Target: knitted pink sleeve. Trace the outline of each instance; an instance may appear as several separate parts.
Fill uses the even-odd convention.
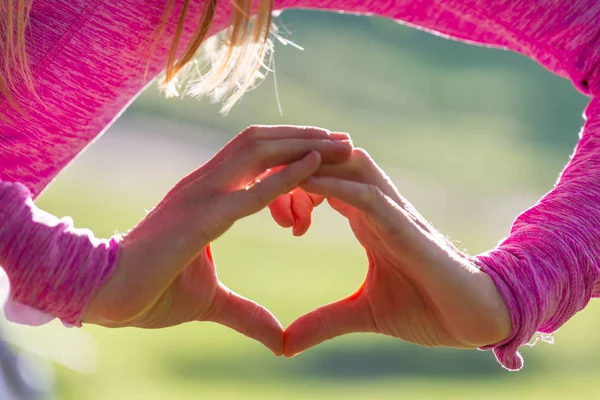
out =
[[[475,262],[491,276],[508,305],[512,320],[512,332],[504,342],[483,348],[493,350],[499,362],[508,370],[519,370],[524,363],[517,349],[531,340],[536,333],[552,334],[576,313],[584,308],[592,297],[599,297],[600,291],[597,285],[600,274],[600,99],[593,99],[586,111],[586,122],[580,134],[580,140],[570,161],[562,173],[554,189],[548,193],[534,206],[523,213],[516,219],[509,236],[494,249],[475,258]]]
[[[94,293],[115,268],[118,256],[119,244],[117,237],[107,240],[98,239],[88,230],[74,228],[72,222],[69,218],[60,219],[37,208],[32,200],[30,191],[20,183],[8,183],[0,181],[0,263],[8,278],[10,291],[3,294],[8,297],[5,307],[5,315],[10,321],[31,325],[38,325],[48,322],[54,318],[59,318],[67,326],[80,326],[82,317]],[[7,290],[6,279],[2,286]]]

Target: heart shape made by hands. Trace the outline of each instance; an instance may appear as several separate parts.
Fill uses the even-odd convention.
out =
[[[388,335],[420,345],[474,348],[499,342],[510,335],[511,321],[507,308],[492,279],[430,225],[398,191],[391,181],[364,150],[329,139],[319,139],[328,132],[308,129],[299,132],[308,138],[296,139],[298,129],[291,127],[262,128],[241,133],[207,163],[182,180],[144,220],[126,236],[121,244],[120,265],[107,283],[98,290],[88,308],[85,321],[111,327],[130,326],[145,328],[162,328],[192,321],[211,321],[224,325],[261,342],[276,354],[291,357],[328,339],[355,332],[371,332]],[[365,281],[352,295],[304,314],[285,329],[267,309],[229,290],[218,278],[210,244],[240,218],[253,214],[268,205],[276,222],[283,227],[292,227],[294,235],[301,236],[309,229],[313,210],[324,198],[334,210],[347,219],[354,234],[367,253],[368,265]],[[266,169],[281,165],[288,166],[245,190],[239,190]],[[208,243],[203,252],[197,253],[197,242]],[[298,155],[309,151],[301,160],[293,161]]]
[[[284,332],[284,355],[291,357],[334,337],[357,332],[370,332],[392,336],[418,345],[463,348],[475,348],[499,342],[509,335],[511,324],[507,309],[490,277],[478,269],[449,241],[432,227],[398,191],[391,181],[363,149],[355,149],[350,161],[344,164],[323,166],[318,174],[290,193],[280,197],[270,205],[271,215],[280,226],[293,228],[294,236],[303,235],[310,227],[313,209],[326,197],[330,206],[347,219],[354,234],[365,250],[368,258],[368,270],[364,281],[356,291],[345,298],[318,308],[298,318]]]

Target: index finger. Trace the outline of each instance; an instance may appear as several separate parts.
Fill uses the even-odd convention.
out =
[[[216,154],[208,161],[200,167],[181,180],[176,187],[182,187],[195,180],[214,168],[222,162],[245,147],[250,146],[252,142],[257,140],[290,139],[317,139],[337,141],[350,140],[350,136],[346,133],[338,132],[332,132],[326,129],[312,126],[274,125],[272,126],[252,125],[237,135],[232,139]]]
[[[297,139],[257,140],[249,143],[248,147],[232,154],[218,165],[201,177],[203,186],[208,187],[216,191],[229,191],[241,189],[254,182],[260,176],[264,176],[265,170],[295,162],[307,155],[311,151],[317,151],[324,162],[342,162],[348,159],[352,150],[352,145],[347,141],[334,141],[319,139]]]
[[[349,160],[343,163],[335,164],[322,164],[319,169],[315,174],[316,177],[332,177],[376,186],[384,193],[401,206],[408,202],[401,196],[396,187],[391,180],[364,149],[357,147],[353,149]]]
[[[212,167],[239,150],[250,145],[253,141],[262,140],[289,139],[311,139],[334,140],[350,140],[350,136],[346,133],[332,132],[327,129],[309,126],[279,125],[268,126],[256,125],[252,125],[237,135],[224,146],[205,166]]]

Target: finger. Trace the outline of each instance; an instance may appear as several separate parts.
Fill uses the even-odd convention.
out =
[[[282,227],[287,228],[292,227],[294,222],[293,217],[291,211],[291,197],[290,193],[286,193],[276,198],[273,202],[269,204],[270,213],[277,224],[278,224]],[[270,176],[282,170],[285,166],[279,166],[267,170],[264,174],[259,177],[260,180],[265,179]]]
[[[423,217],[409,201],[401,195],[392,181],[363,148],[354,148],[350,158],[347,162],[339,164],[323,164],[314,176],[325,176],[360,182],[376,186],[399,207],[403,209],[412,220],[423,229],[430,232],[436,231],[431,224]],[[347,215],[340,209],[339,212],[343,215]]]
[[[301,236],[307,232],[312,222],[312,214],[313,208],[317,206],[323,201],[324,197],[317,195],[307,193],[300,189],[294,189],[290,193],[282,195],[269,204],[269,208],[273,219],[281,226],[285,228],[294,227],[293,234],[297,236]]]
[[[307,232],[312,222],[312,214],[314,207],[313,199],[304,191],[300,189],[294,189],[291,193],[291,213],[293,217],[293,236],[302,236]]]
[[[264,307],[232,291],[221,284],[217,289],[211,307],[203,319],[215,322],[233,329],[242,334],[258,341],[271,350],[275,355],[279,356],[283,354],[283,328],[275,316]]]
[[[282,165],[286,165],[299,160],[311,151],[317,151],[321,156],[323,162],[342,162],[348,159],[352,150],[352,145],[347,141],[336,141],[317,139],[282,139],[278,140],[265,140],[253,142],[253,145],[234,154],[203,177],[201,184],[218,192],[225,192],[240,189],[252,182],[267,169]]]
[[[327,340],[351,333],[366,332],[377,332],[368,303],[361,297],[351,297],[320,307],[297,319],[284,332],[284,350],[283,354],[287,357],[292,357]]]
[[[292,201],[290,192],[277,197],[273,202],[269,204],[269,208],[272,216],[276,223],[282,227],[287,228],[294,226],[294,220],[291,209],[291,203]]]
[[[400,195],[395,185],[364,149],[360,148],[353,148],[352,154],[347,162],[336,164],[323,164],[314,176],[323,176],[334,177],[378,186],[380,190],[395,201],[401,204],[405,201]]]
[[[349,141],[350,137],[347,133],[335,132],[331,132],[326,129],[308,126],[279,125],[271,126],[266,126],[254,125],[249,127],[235,137],[222,148],[205,166],[209,168],[213,168],[224,160],[243,149],[250,147],[254,141],[268,140],[291,139],[314,139],[340,141]]]
[[[312,176],[301,184],[301,188],[308,192],[339,200],[368,214],[385,220],[392,208],[400,208],[398,207],[393,207],[394,203],[388,199],[386,195],[376,186],[332,177],[316,177]]]
[[[411,204],[405,201],[400,204],[392,199],[377,186],[330,177],[316,177],[312,176],[300,185],[308,192],[322,195],[326,197],[336,199],[364,212],[374,218],[382,226],[399,228],[411,226],[415,226],[428,233],[437,232],[416,210]],[[348,209],[335,202],[329,202],[343,215],[348,217]],[[404,218],[397,218],[400,214]]]
[[[288,125],[252,125],[240,133],[237,137],[239,141],[251,141],[257,139],[275,139],[298,138],[311,138],[339,140],[347,140],[351,138],[347,133],[337,132],[332,132],[328,129],[312,126]]]
[[[306,126],[278,125],[280,126],[263,126],[255,125],[249,127],[237,135],[231,140],[215,155],[201,167],[197,169],[182,179],[172,191],[175,191],[202,176],[241,149],[248,147],[252,141],[261,140],[292,139],[317,139],[339,141],[347,141],[351,140],[347,133],[337,132],[331,132],[326,129],[316,127]]]
[[[292,198],[296,189],[288,194],[285,194],[279,197],[270,204],[269,205],[270,212],[276,223],[285,228],[291,227],[295,225],[294,221],[295,221],[292,211]],[[314,206],[319,205],[324,199],[322,196],[314,195],[301,191],[307,195]],[[259,179],[263,179],[279,171],[285,167],[283,165],[278,167],[272,168],[259,177]],[[332,133],[333,136],[336,133]]]
[[[294,139],[310,139],[333,140],[350,140],[350,136],[346,133],[334,132],[322,128],[307,126],[279,125],[269,126],[254,125],[247,128],[232,139],[207,163],[211,168],[238,151],[251,145],[252,142],[263,140]]]
[[[278,172],[270,176],[246,190],[239,190],[227,195],[226,200],[219,203],[228,208],[224,215],[231,215],[235,220],[252,214],[261,210],[278,197],[289,192],[314,173],[318,168],[321,162],[321,158],[319,152],[312,151],[301,160],[288,165]]]
[[[313,207],[316,207],[322,203],[325,198],[325,197],[318,195],[313,194],[304,192],[309,196],[313,204]]]

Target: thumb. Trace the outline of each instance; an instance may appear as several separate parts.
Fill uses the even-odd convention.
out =
[[[297,188],[291,192],[280,196],[271,203],[269,205],[272,218],[281,226],[285,228],[293,227],[293,234],[296,236],[302,236],[307,232],[312,222],[312,215],[313,209],[321,203],[324,199],[322,196],[310,194],[301,189]]]
[[[275,355],[280,356],[283,352],[283,327],[273,314],[269,312],[266,308],[257,303],[246,298],[232,291],[220,283],[215,293],[213,301],[206,315],[203,320],[215,322],[233,329],[242,334],[258,341],[271,350]]]
[[[272,217],[275,221],[278,224],[282,227],[287,228],[294,226],[294,219],[292,214],[291,205],[292,200],[291,193],[286,193],[281,195],[271,203],[269,205],[270,212]]]
[[[302,316],[292,323],[285,331],[284,356],[292,357],[327,340],[340,336],[352,333],[365,332],[377,332],[368,303],[364,297],[351,297],[320,307]]]
[[[291,200],[290,209],[291,207],[291,213],[293,217],[293,232],[294,236],[303,236],[308,230],[312,222],[312,213],[315,206],[323,200],[316,202],[316,200],[303,190],[296,187],[290,194]]]

